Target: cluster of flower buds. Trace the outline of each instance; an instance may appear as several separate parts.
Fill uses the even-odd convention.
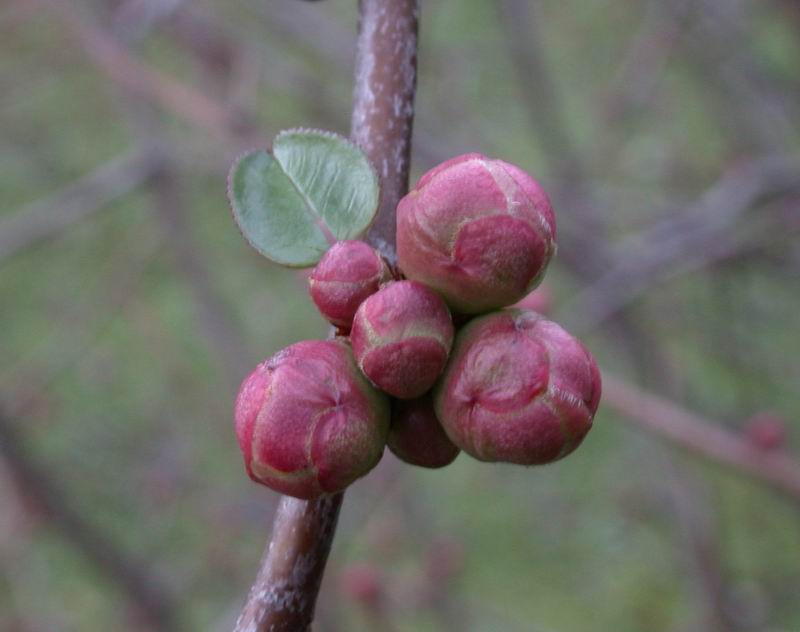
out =
[[[236,404],[236,430],[248,472],[253,479],[283,493],[307,499],[341,490],[376,466],[386,445],[400,459],[418,466],[436,468],[450,464],[462,450],[477,459],[530,465],[548,463],[566,456],[579,445],[591,427],[600,397],[600,375],[593,357],[580,342],[523,301],[540,282],[556,249],[556,223],[549,199],[537,182],[515,165],[469,153],[446,162],[425,174],[397,207],[398,274],[393,275],[377,251],[361,241],[341,241],[327,251],[309,277],[310,295],[322,314],[341,334],[334,340],[298,342],[264,362],[243,382]]]

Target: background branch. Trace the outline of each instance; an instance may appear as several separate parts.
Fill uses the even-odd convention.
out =
[[[709,460],[729,466],[773,487],[796,502],[800,502],[800,465],[787,452],[759,450],[743,437],[726,429],[719,422],[712,422],[672,402],[624,381],[603,369],[603,405],[612,409],[647,430]]]
[[[50,238],[107,206],[114,200],[132,191],[154,174],[158,166],[156,156],[141,149],[134,149],[112,159],[80,179],[55,193],[28,205],[0,221],[0,260],[10,257],[39,242]]]
[[[165,631],[177,630],[176,609],[170,590],[141,563],[133,559],[118,548],[101,532],[83,518],[80,511],[74,507],[69,495],[48,476],[46,467],[36,461],[23,444],[12,421],[5,417],[4,411],[0,408],[0,455],[6,463],[20,491],[46,520],[47,525],[57,531],[67,540],[106,577],[120,589],[139,614],[147,627],[154,630]]]
[[[258,136],[247,117],[240,111],[224,104],[137,58],[106,29],[73,2],[68,7],[54,0],[42,0],[46,4],[57,10],[61,18],[71,29],[88,58],[113,81],[133,93],[156,104],[194,126],[204,130],[237,150],[248,144],[265,144],[265,140]]]
[[[771,199],[797,191],[800,187],[800,162],[793,156],[766,156],[733,168],[694,202],[682,211],[668,213],[665,219],[652,225],[639,234],[624,240],[618,250],[620,254],[617,259],[599,278],[585,287],[560,310],[564,320],[574,330],[580,332],[593,328],[610,318],[659,280],[714,257],[714,246],[729,232],[737,227],[737,221],[748,210]]]

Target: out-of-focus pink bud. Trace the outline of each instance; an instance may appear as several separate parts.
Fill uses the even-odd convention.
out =
[[[786,439],[786,430],[785,421],[779,414],[769,411],[764,411],[754,415],[745,423],[744,431],[750,444],[754,447],[760,450],[768,451],[780,449],[785,445]]]
[[[526,309],[537,312],[543,315],[548,315],[553,306],[553,295],[549,285],[545,282],[512,306],[513,308]]]
[[[383,596],[384,591],[382,578],[376,566],[364,563],[356,563],[346,567],[339,573],[339,588],[344,595],[368,609],[373,610],[378,609]]]
[[[564,457],[579,445],[589,430],[600,400],[601,386],[600,374],[594,359],[580,342],[555,323],[527,310],[504,310],[476,318],[458,333],[446,371],[436,387],[434,396],[436,413],[450,439],[464,451],[481,460],[509,462],[528,465],[548,463]]]
[[[553,211],[548,197],[536,181],[516,166],[474,153],[451,159],[426,173],[411,192],[400,201],[397,210],[397,244],[399,267],[408,278],[424,282],[443,296],[453,311],[463,313],[480,313],[515,303],[539,283],[555,250],[556,226]]]
[[[416,281],[399,281],[387,285],[364,301],[359,308],[354,319],[351,338],[354,353],[359,366],[371,382],[387,393],[402,399],[418,397],[430,389],[444,368],[453,340],[454,330],[450,314],[444,302],[434,291]]]
[[[357,368],[349,346],[344,340],[306,341],[293,344],[261,364],[245,379],[240,388],[235,407],[236,433],[249,477],[283,494],[307,499],[342,490],[374,467],[381,458],[388,432],[390,411],[387,398],[372,387]]]
[[[309,288],[312,299],[323,316],[334,325],[349,329],[356,311],[361,303],[369,296],[378,291],[381,284],[389,280],[390,276],[389,270],[377,251],[362,241],[349,240],[336,243],[327,251],[309,276]]]
[[[423,397],[411,400],[396,400],[392,402],[391,423],[387,444],[390,450],[400,459],[410,464],[430,468],[441,468],[453,462],[460,451],[447,436],[435,414],[431,395],[426,393]]]

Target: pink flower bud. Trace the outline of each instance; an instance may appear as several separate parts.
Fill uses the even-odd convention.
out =
[[[764,411],[754,415],[747,420],[744,427],[745,434],[750,444],[754,447],[760,450],[767,451],[777,450],[785,446],[786,438],[786,429],[785,420],[777,413],[770,411]]]
[[[306,341],[293,344],[259,365],[243,382],[237,398],[235,410],[236,432],[248,474],[252,479],[281,493],[306,499],[342,490],[374,467],[381,458],[389,427],[389,406],[387,398],[372,387],[359,371],[347,343],[338,339],[326,341]]]
[[[515,303],[539,283],[555,250],[556,227],[554,215],[548,197],[536,181],[514,165],[473,153],[451,159],[423,175],[414,189],[400,201],[397,210],[397,242],[399,266],[407,277],[425,283],[441,294],[454,311],[464,313],[480,313]]]
[[[390,276],[388,268],[377,251],[364,242],[352,240],[337,242],[325,254],[309,276],[309,288],[312,299],[323,316],[334,325],[345,328],[350,328],[355,313],[361,303],[369,296],[378,291],[380,284],[389,280]]]
[[[403,399],[418,397],[430,389],[444,368],[453,341],[454,331],[449,311],[440,297],[430,289],[416,281],[401,281],[388,284],[361,304],[354,318],[351,339],[354,353],[359,366],[372,383],[391,395]]]
[[[447,436],[435,414],[431,395],[426,393],[423,397],[411,400],[394,400],[392,404],[391,423],[387,444],[390,450],[400,459],[410,464],[430,468],[441,468],[453,462],[460,451]]]
[[[500,461],[530,465],[547,463],[564,457],[579,445],[589,430],[600,400],[601,380],[595,361],[581,343],[556,324],[531,311],[514,309],[491,313],[471,321],[457,336],[450,361],[434,395],[436,413],[450,439],[464,451],[483,461]]]
[[[384,591],[384,581],[378,569],[374,565],[363,563],[356,563],[346,567],[339,573],[339,588],[344,595],[366,608],[371,610],[380,609]]]

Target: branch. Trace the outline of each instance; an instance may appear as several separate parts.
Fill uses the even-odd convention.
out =
[[[258,574],[235,626],[235,632],[304,632],[309,629],[314,615],[315,604],[335,531],[344,494],[339,493],[310,501],[304,501],[286,496],[282,497],[274,520],[271,540],[262,557]]]
[[[181,113],[186,119],[224,139],[240,124],[233,113],[208,97],[137,60],[102,30],[96,27],[84,15],[79,19],[72,14],[66,14],[90,59],[116,81],[124,85],[132,91],[162,104],[169,110]]]
[[[738,434],[725,429],[721,423],[708,420],[669,401],[626,382],[603,370],[603,400],[604,404],[650,432],[712,461],[726,465],[749,475],[761,482],[767,484],[796,502],[800,502],[800,464],[786,452],[759,450]]]
[[[137,292],[146,270],[163,245],[161,239],[148,239],[140,231],[125,234],[113,255],[101,262],[102,276],[92,285],[94,289],[73,295],[71,304],[60,310],[58,316],[53,318],[50,329],[40,337],[25,355],[9,359],[7,370],[0,371],[0,389],[12,399],[6,403],[6,415],[17,418],[37,400],[58,377],[71,369],[94,348],[103,334],[127,306],[141,298]],[[56,354],[52,353],[54,348],[60,351]],[[96,309],[101,304],[104,309]]]
[[[672,514],[677,534],[684,541],[677,543],[687,566],[687,580],[696,587],[696,599],[700,608],[700,620],[697,627],[707,632],[724,632],[735,625],[726,602],[732,588],[722,565],[720,545],[713,502],[709,499],[703,484],[688,472],[683,471],[672,461],[666,459],[664,471],[658,473],[664,484],[664,491],[671,501],[668,511]]]
[[[573,330],[585,331],[609,319],[657,281],[689,266],[696,265],[714,257],[717,244],[743,214],[754,206],[776,197],[799,189],[800,161],[791,156],[772,156],[754,161],[743,168],[734,168],[684,211],[669,213],[667,219],[656,223],[636,236],[625,240],[619,250],[625,254],[598,279],[580,292],[561,311]]]
[[[541,32],[537,27],[537,3],[526,0],[501,0],[496,4],[504,31],[504,37],[516,74],[516,84],[523,97],[531,126],[537,136],[548,162],[556,162],[555,171],[560,185],[569,189],[583,182],[585,169],[580,149],[574,143],[565,116],[565,110],[558,96],[558,91],[544,55],[544,47],[541,42]]]
[[[210,269],[206,264],[201,245],[194,236],[192,218],[180,185],[180,173],[169,144],[162,142],[164,130],[157,112],[147,100],[123,90],[130,113],[133,130],[137,137],[161,157],[160,166],[148,186],[157,220],[175,268],[191,294],[202,338],[208,344],[216,362],[224,368],[225,376],[234,393],[243,377],[252,365],[252,357],[228,304],[216,286]]]
[[[553,198],[560,206],[571,209],[571,221],[559,223],[561,259],[575,274],[584,279],[591,278],[597,269],[603,269],[611,259],[602,237],[606,232],[606,221],[597,191],[586,185],[590,165],[584,157],[586,153],[575,141],[568,120],[564,114],[564,106],[546,56],[542,33],[543,29],[539,28],[538,4],[523,0],[502,0],[496,4],[504,33],[504,37],[516,75],[516,84],[526,106],[530,126],[547,162],[551,165],[554,179]]]
[[[688,0],[679,0],[670,7],[669,11],[665,11],[660,0],[649,0],[640,26],[636,30],[611,81],[603,107],[603,118],[606,122],[618,125],[633,114],[641,111],[655,99],[658,87],[664,79],[666,67],[672,54],[685,30],[683,21],[688,9]]]
[[[723,89],[719,93],[725,105],[740,113],[743,125],[736,129],[737,135],[742,133],[742,128],[750,127],[754,138],[764,149],[780,148],[791,151],[798,129],[798,113],[792,91],[793,83],[786,83],[782,86],[775,82],[776,73],[769,72],[759,60],[752,44],[752,18],[741,3],[728,0],[696,0],[696,14],[693,21],[699,31],[692,42],[705,79],[710,82],[718,81]],[[704,72],[713,69],[711,75]],[[667,8],[672,3],[663,3]]]
[[[215,356],[215,360],[224,367],[226,377],[234,393],[241,380],[252,366],[251,351],[237,324],[229,304],[221,294],[216,284],[201,245],[197,241],[193,233],[192,217],[181,189],[179,173],[167,158],[163,167],[152,181],[150,188],[155,212],[175,268],[189,290],[194,303],[201,334]],[[155,121],[152,130],[159,129]]]
[[[361,0],[353,114],[351,136],[366,152],[378,170],[381,183],[381,196],[379,214],[369,236],[370,241],[394,258],[394,212],[399,199],[407,192],[414,96],[416,81],[416,54],[418,15],[418,0]],[[235,627],[235,632],[301,632],[308,630],[313,619],[316,599],[332,541],[343,497],[341,493],[311,501],[283,497],[277,511],[271,541],[262,558],[260,570]]]
[[[73,505],[68,495],[64,493],[46,473],[46,468],[35,461],[25,448],[12,422],[4,417],[4,413],[0,409],[0,456],[5,460],[16,483],[24,496],[32,500],[45,517],[48,525],[56,530],[78,550],[112,582],[118,586],[152,629],[166,631],[177,629],[176,615],[177,610],[170,593],[157,578],[150,574],[146,566],[126,555],[107,539],[105,535],[87,522]]]
[[[54,236],[105,207],[114,200],[130,192],[152,175],[157,167],[157,161],[154,156],[140,150],[132,150],[112,159],[84,177],[42,200],[38,200],[0,221],[0,260],[14,255],[36,243]]]
[[[369,241],[393,263],[395,262],[395,208],[408,189],[410,155],[416,81],[416,65],[418,9],[416,0],[361,0],[358,47],[356,60],[354,97],[351,137],[366,153],[378,171],[381,183],[379,211],[368,237]]]
[[[90,60],[112,80],[142,97],[155,103],[194,126],[204,130],[227,144],[235,145],[240,149],[243,144],[262,145],[267,144],[257,136],[246,117],[207,95],[142,61],[132,54],[75,2],[63,3],[56,0],[43,0],[42,4],[57,11],[59,16],[70,28]]]
[[[234,391],[251,364],[250,353],[227,305],[215,287],[211,273],[204,260],[201,250],[192,233],[192,224],[180,185],[180,176],[170,144],[164,141],[165,131],[154,105],[162,91],[157,90],[159,85],[173,84],[139,61],[128,48],[145,33],[139,32],[127,45],[88,16],[78,17],[76,13],[66,18],[74,27],[90,56],[115,79],[123,97],[121,101],[128,116],[133,134],[158,160],[158,167],[148,184],[157,218],[176,269],[183,279],[193,298],[203,339],[210,344],[216,361],[224,367],[226,377]],[[199,100],[219,113],[226,111],[224,107],[204,97],[191,94],[185,90],[173,88],[171,93],[188,95],[189,100]],[[236,129],[229,124],[218,132],[232,141],[236,141]],[[155,89],[141,91],[139,82],[129,78],[139,76],[146,78],[145,85]],[[112,54],[108,59],[96,54],[111,50]],[[165,99],[167,104],[178,105],[179,101]],[[197,123],[202,124],[207,119],[195,117]]]

